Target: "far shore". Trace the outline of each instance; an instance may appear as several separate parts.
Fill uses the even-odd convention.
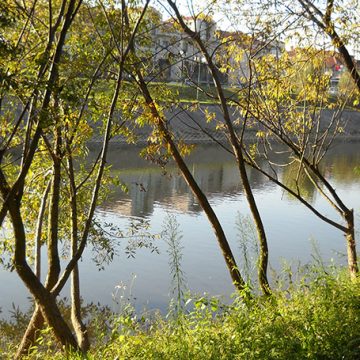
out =
[[[190,112],[183,109],[175,107],[171,110],[166,112],[165,115],[167,117],[169,126],[176,140],[181,140],[188,144],[209,144],[217,142],[226,143],[227,140],[224,132],[216,129],[216,127],[222,119],[222,114],[218,105],[202,105],[198,110]],[[360,111],[347,109],[342,112],[342,122],[343,132],[336,135],[336,141],[360,141]],[[145,127],[133,129],[137,144],[142,145],[146,144],[151,130],[150,126],[143,126]],[[322,128],[325,129],[329,124],[336,110],[324,109],[321,114],[321,120]],[[259,125],[254,127],[247,129],[244,135],[245,141],[253,142],[258,139],[256,134],[260,129]],[[127,139],[123,136],[118,135],[111,140],[113,147],[115,143],[120,146],[124,146],[128,145]],[[207,122],[204,114],[205,111],[210,112],[215,114],[215,121]],[[89,141],[89,145],[103,142],[101,135],[96,135]],[[241,131],[241,125],[239,125],[237,130]],[[273,138],[274,142],[277,139]],[[235,115],[233,117],[235,121]]]

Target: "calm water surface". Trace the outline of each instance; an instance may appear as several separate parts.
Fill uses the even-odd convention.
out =
[[[182,269],[186,278],[186,285],[192,292],[228,296],[234,291],[215,238],[201,209],[183,181],[175,167],[168,166],[166,175],[156,166],[148,163],[138,157],[138,150],[131,148],[113,148],[110,154],[109,163],[113,164],[112,172],[129,188],[128,194],[116,189],[107,203],[98,208],[97,217],[101,224],[112,223],[124,231],[135,221],[146,220],[150,225],[150,233],[159,234],[170,214],[174,215],[181,231],[182,259]],[[266,229],[269,243],[271,273],[280,273],[285,261],[295,267],[300,263],[305,264],[312,260],[315,244],[325,263],[333,260],[338,263],[345,263],[345,242],[342,233],[314,217],[307,209],[255,171],[249,170],[249,176]],[[101,272],[92,259],[94,255],[88,248],[80,264],[81,290],[85,301],[110,305],[115,311],[120,308],[121,296],[130,297],[137,308],[156,308],[166,310],[169,300],[171,281],[166,242],[162,239],[154,240],[160,254],[146,249],[137,250],[135,258],[128,258],[125,252],[128,239],[114,239],[117,255]],[[243,272],[250,269],[244,269],[243,244],[240,239],[239,220],[249,213],[242,187],[239,183],[238,171],[232,158],[214,146],[200,146],[188,162],[195,177],[208,196],[223,226]],[[324,170],[346,205],[355,209],[357,229],[360,224],[360,177],[353,172],[354,167],[360,165],[360,143],[343,143],[336,145],[324,162]],[[7,318],[13,302],[25,310],[28,305],[28,293],[15,274],[0,270],[1,291],[0,296],[1,316]],[[302,187],[311,203],[330,217],[337,219],[335,211],[317,195],[309,182],[303,182]],[[290,180],[296,169],[290,168],[283,171],[280,178]],[[64,288],[61,296],[68,296],[68,288]],[[248,258],[255,257],[256,253],[250,251]],[[253,248],[250,238],[247,247]]]

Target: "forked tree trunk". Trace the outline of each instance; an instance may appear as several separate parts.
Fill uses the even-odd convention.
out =
[[[16,261],[15,262],[16,269],[18,274],[34,297],[39,305],[40,310],[46,321],[53,330],[55,337],[59,342],[67,351],[71,350],[80,351],[77,343],[70,329],[61,314],[55,300],[54,296],[40,283],[31,269],[26,263],[20,263]]]
[[[61,172],[61,153],[62,137],[60,128],[56,128],[55,141],[55,153],[53,158],[52,179],[50,190],[49,221],[48,228],[48,257],[48,272],[45,284],[45,287],[49,292],[58,280],[60,271],[60,264],[58,250],[58,230],[59,214],[60,194]],[[44,326],[44,317],[40,307],[37,305],[19,346],[16,355],[17,359],[28,353],[30,347],[35,343],[40,331]],[[45,197],[46,192],[44,194]]]
[[[63,0],[55,23],[50,22],[48,43],[44,54],[48,61],[44,61],[38,72],[38,80],[42,80],[46,73],[46,64],[50,64],[46,90],[44,96],[37,127],[28,146],[24,144],[24,160],[19,178],[7,195],[7,206],[2,208],[8,210],[11,218],[15,239],[15,249],[14,264],[17,272],[24,283],[34,297],[37,304],[36,310],[31,320],[31,325],[27,330],[28,338],[24,337],[22,345],[28,346],[28,340],[36,338],[36,330],[42,327],[45,319],[53,329],[55,336],[64,347],[79,350],[75,339],[57,307],[56,301],[50,290],[56,282],[59,275],[60,267],[57,258],[57,245],[53,242],[49,245],[50,267],[45,288],[26,262],[26,236],[20,210],[21,206],[21,199],[26,175],[32,162],[41,135],[42,129],[59,74],[59,66],[67,33],[82,2],[74,0],[67,1]],[[52,239],[57,241],[57,229],[51,227]],[[55,214],[52,225],[58,220],[58,210],[54,207]],[[53,56],[49,54],[55,40],[57,40]],[[57,38],[56,33],[62,23],[61,30]],[[18,354],[20,357],[23,346],[19,347]],[[54,186],[60,186],[54,182]]]
[[[80,350],[74,337],[70,329],[63,318],[56,303],[55,297],[51,293],[49,290],[44,287],[26,262],[26,237],[23,223],[20,212],[20,205],[16,199],[12,199],[9,203],[9,212],[13,227],[15,239],[15,248],[14,265],[19,276],[34,297],[42,314],[47,322],[52,328],[56,339],[68,350],[72,349],[76,351]]]

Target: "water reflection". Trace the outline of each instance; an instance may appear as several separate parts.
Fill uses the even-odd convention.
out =
[[[281,181],[289,188],[296,193],[300,193],[303,198],[309,203],[313,204],[316,199],[317,192],[315,186],[306,174],[303,168],[299,170],[299,165],[297,162],[293,162],[285,167],[282,172]],[[294,200],[297,201],[297,199],[289,193],[285,192],[285,196],[290,200]]]
[[[176,167],[171,163],[167,165],[165,175],[162,169],[140,158],[139,149],[133,150],[119,148],[111,152],[109,162],[114,163],[113,169],[113,175],[119,177],[127,186],[129,190],[127,194],[116,188],[110,200],[102,208],[107,211],[115,212],[124,216],[149,217],[154,211],[156,204],[162,207],[175,209],[180,212],[199,213],[201,209]],[[232,156],[213,146],[198,146],[194,153],[186,160],[195,178],[202,189],[207,195],[210,201],[216,202],[225,197],[231,198],[235,195],[241,195],[243,190],[240,183],[238,169]],[[349,185],[360,180],[353,170],[360,162],[360,153],[358,144],[342,143],[334,146],[322,163],[324,174],[335,182],[340,182]],[[312,203],[316,201],[317,193],[312,182],[302,173],[298,176],[298,163],[292,163],[288,167],[278,167],[278,175],[281,181],[290,188],[296,191],[298,186],[305,199]],[[248,169],[248,175],[254,192],[258,193],[275,186],[268,179],[257,171],[252,169]],[[287,153],[279,152],[276,159],[276,163],[283,164],[287,162]],[[290,201],[298,201],[287,193],[283,195]],[[269,168],[264,160],[261,165]],[[298,183],[294,180],[298,177]]]
[[[360,143],[356,142],[351,143],[345,143],[335,144],[333,148],[330,150],[329,155],[323,160],[323,165],[326,170],[326,174],[335,181],[342,184],[342,186],[347,185],[351,185],[357,183],[359,183],[360,179],[359,175],[355,173],[354,168],[360,165]]]
[[[121,160],[121,149],[117,158],[120,169],[113,170],[113,175],[117,176],[128,186],[128,195],[119,189],[114,189],[114,193],[110,201],[103,206],[104,211],[112,211],[127,216],[150,216],[154,210],[154,204],[174,208],[180,212],[199,213],[201,208],[173,163],[166,166],[166,173],[161,169],[148,163],[143,162],[140,169],[131,167],[132,161],[124,155],[123,162]],[[199,147],[196,151],[187,161],[193,175],[201,188],[213,202],[220,198],[227,197],[242,193],[242,187],[239,181],[239,173],[233,158],[212,147]],[[266,178],[256,171],[249,169],[249,177],[254,189],[258,191],[269,185]],[[132,156],[137,156],[135,151]],[[135,162],[139,164],[138,158]]]

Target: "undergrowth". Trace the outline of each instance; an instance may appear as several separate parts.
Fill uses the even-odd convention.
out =
[[[85,359],[240,359],[360,359],[360,281],[349,281],[347,273],[333,269],[312,268],[302,275],[299,282],[273,292],[271,297],[255,296],[251,298],[246,298],[236,295],[230,305],[221,304],[217,298],[197,297],[188,299],[181,310],[166,317],[158,315],[136,315],[131,306],[125,308],[121,316],[116,315],[93,319],[92,330],[93,346]],[[75,354],[66,356],[55,350],[39,345],[28,358],[79,359],[85,358]]]

